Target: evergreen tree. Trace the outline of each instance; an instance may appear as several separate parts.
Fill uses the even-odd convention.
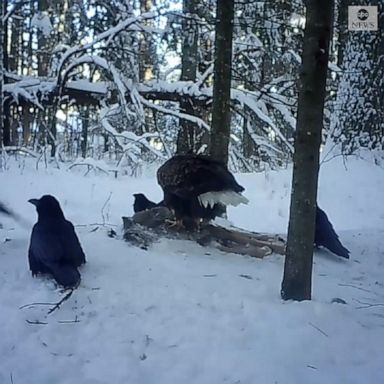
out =
[[[341,145],[341,152],[348,155],[354,153],[361,147],[373,149],[384,149],[384,32],[382,27],[384,20],[384,5],[382,0],[370,1],[368,5],[377,5],[379,12],[379,31],[349,31],[343,55],[342,72],[337,93],[335,111],[331,123],[331,141]],[[363,5],[360,1],[358,5]]]

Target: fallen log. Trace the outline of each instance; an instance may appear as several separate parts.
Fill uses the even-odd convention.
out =
[[[189,240],[194,241],[203,246],[209,246],[214,247],[221,251],[240,254],[258,258],[262,258],[273,253],[285,255],[285,241],[281,236],[270,234],[245,231],[239,228],[233,227],[224,227],[213,224],[202,224],[200,230],[195,232],[183,230],[169,224],[174,218],[172,212],[165,207],[157,207],[152,209],[136,213],[131,217],[122,217],[123,221],[124,239],[136,246],[146,249],[153,243],[157,241],[161,238],[166,238],[178,240]]]

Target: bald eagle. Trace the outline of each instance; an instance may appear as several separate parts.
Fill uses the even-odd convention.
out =
[[[163,204],[174,212],[176,220],[179,224],[182,223],[186,229],[196,229],[201,220],[211,220],[225,212],[225,206],[230,205],[236,206],[242,203],[247,205],[248,199],[241,194],[245,189],[237,183],[234,177],[225,164],[219,161],[214,160],[206,156],[190,154],[176,155],[164,163],[157,171],[157,179],[159,184],[163,190],[164,195]]]

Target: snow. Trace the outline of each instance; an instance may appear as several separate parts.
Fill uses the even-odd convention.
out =
[[[105,95],[107,94],[108,89],[110,85],[110,83],[104,81],[90,82],[91,81],[84,79],[79,80],[69,81],[67,84],[67,88],[72,89],[87,91],[90,93],[99,93]]]
[[[136,155],[134,153],[135,146],[136,148],[139,143],[160,158],[164,158],[163,154],[148,143],[147,138],[153,138],[158,137],[158,133],[144,133],[140,136],[138,136],[134,133],[129,131],[124,131],[120,133],[112,126],[108,120],[108,114],[110,110],[107,108],[103,108],[100,113],[101,117],[100,120],[102,126],[107,133],[110,134],[126,155],[132,158]],[[124,143],[124,139],[129,142],[126,144]]]
[[[184,113],[172,110],[173,109],[162,107],[161,105],[155,104],[157,103],[147,101],[144,97],[140,96],[139,95],[140,102],[144,105],[150,108],[165,114],[177,117],[177,118],[182,119],[193,122],[194,123],[199,127],[203,128],[208,131],[210,131],[210,126],[202,119],[198,117]]]
[[[263,112],[261,107],[264,102],[262,100],[258,100],[255,98],[251,97],[250,93],[248,96],[243,92],[235,89],[231,89],[231,99],[234,99],[240,102],[241,105],[245,105],[253,111],[257,115],[259,119],[263,121],[270,126],[273,130],[280,138],[285,144],[289,150],[293,153],[293,146],[288,141],[281,131],[277,126],[267,114]],[[280,108],[281,111],[281,105]]]
[[[89,49],[101,42],[107,40],[106,45],[108,45],[116,35],[123,31],[128,29],[133,30],[137,30],[133,24],[143,22],[154,17],[154,13],[148,12],[144,13],[137,17],[130,17],[118,23],[117,25],[98,35],[90,42],[86,44],[81,44],[70,48],[66,50],[62,56],[58,65],[58,73],[60,78],[63,67],[69,58],[78,53],[85,52]],[[148,31],[151,31],[151,28],[142,26],[139,27],[143,28]]]
[[[384,249],[384,207],[382,203],[384,176],[382,169],[366,161],[351,160],[344,165],[340,157],[322,164],[319,188],[319,204],[328,214],[345,246],[351,250],[351,260],[340,259],[322,250],[314,253],[313,300],[305,302],[283,302],[279,295],[284,259],[276,254],[260,260],[201,247],[191,242],[162,240],[147,251],[129,245],[120,238],[110,239],[106,230],[112,226],[120,234],[121,215],[132,215],[133,192],[145,192],[150,199],[159,200],[162,194],[153,174],[136,179],[120,176],[116,179],[103,173],[89,173],[86,178],[77,166],[71,170],[50,168],[36,171],[34,162],[8,162],[8,169],[0,174],[0,199],[25,218],[26,223],[22,225],[1,216],[0,243],[0,292],[1,321],[0,326],[0,383],[58,384],[161,383],[281,383],[286,384],[309,383],[347,384],[381,383],[384,377],[382,358],[384,350],[384,287],[383,283]],[[48,315],[48,310],[65,295],[50,280],[31,277],[27,264],[27,253],[30,231],[37,215],[27,200],[47,193],[54,194],[60,201],[66,215],[75,225],[88,260],[82,270],[82,284],[59,309]],[[237,175],[238,182],[246,188],[244,194],[251,202],[228,210],[229,219],[237,226],[264,232],[285,233],[287,227],[291,170]],[[21,306],[32,303],[53,303],[48,305]],[[343,299],[347,304],[336,303],[334,299]],[[40,321],[45,324],[31,324],[26,322]]]
[[[10,94],[18,103],[20,98],[24,98],[34,104],[40,109],[44,109],[40,102],[39,93],[46,94],[50,93],[53,91],[55,84],[51,81],[46,81],[38,79],[31,77],[22,77],[21,80],[14,83],[6,84],[4,86],[4,92]]]
[[[34,14],[31,21],[31,25],[32,27],[36,27],[44,36],[47,36],[52,32],[53,28],[49,16],[46,14],[41,12],[37,12],[39,13]]]

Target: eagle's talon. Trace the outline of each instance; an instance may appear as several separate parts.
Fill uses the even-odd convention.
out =
[[[168,228],[177,229],[179,229],[183,228],[183,224],[181,220],[173,219],[165,219],[165,223],[166,223]]]

